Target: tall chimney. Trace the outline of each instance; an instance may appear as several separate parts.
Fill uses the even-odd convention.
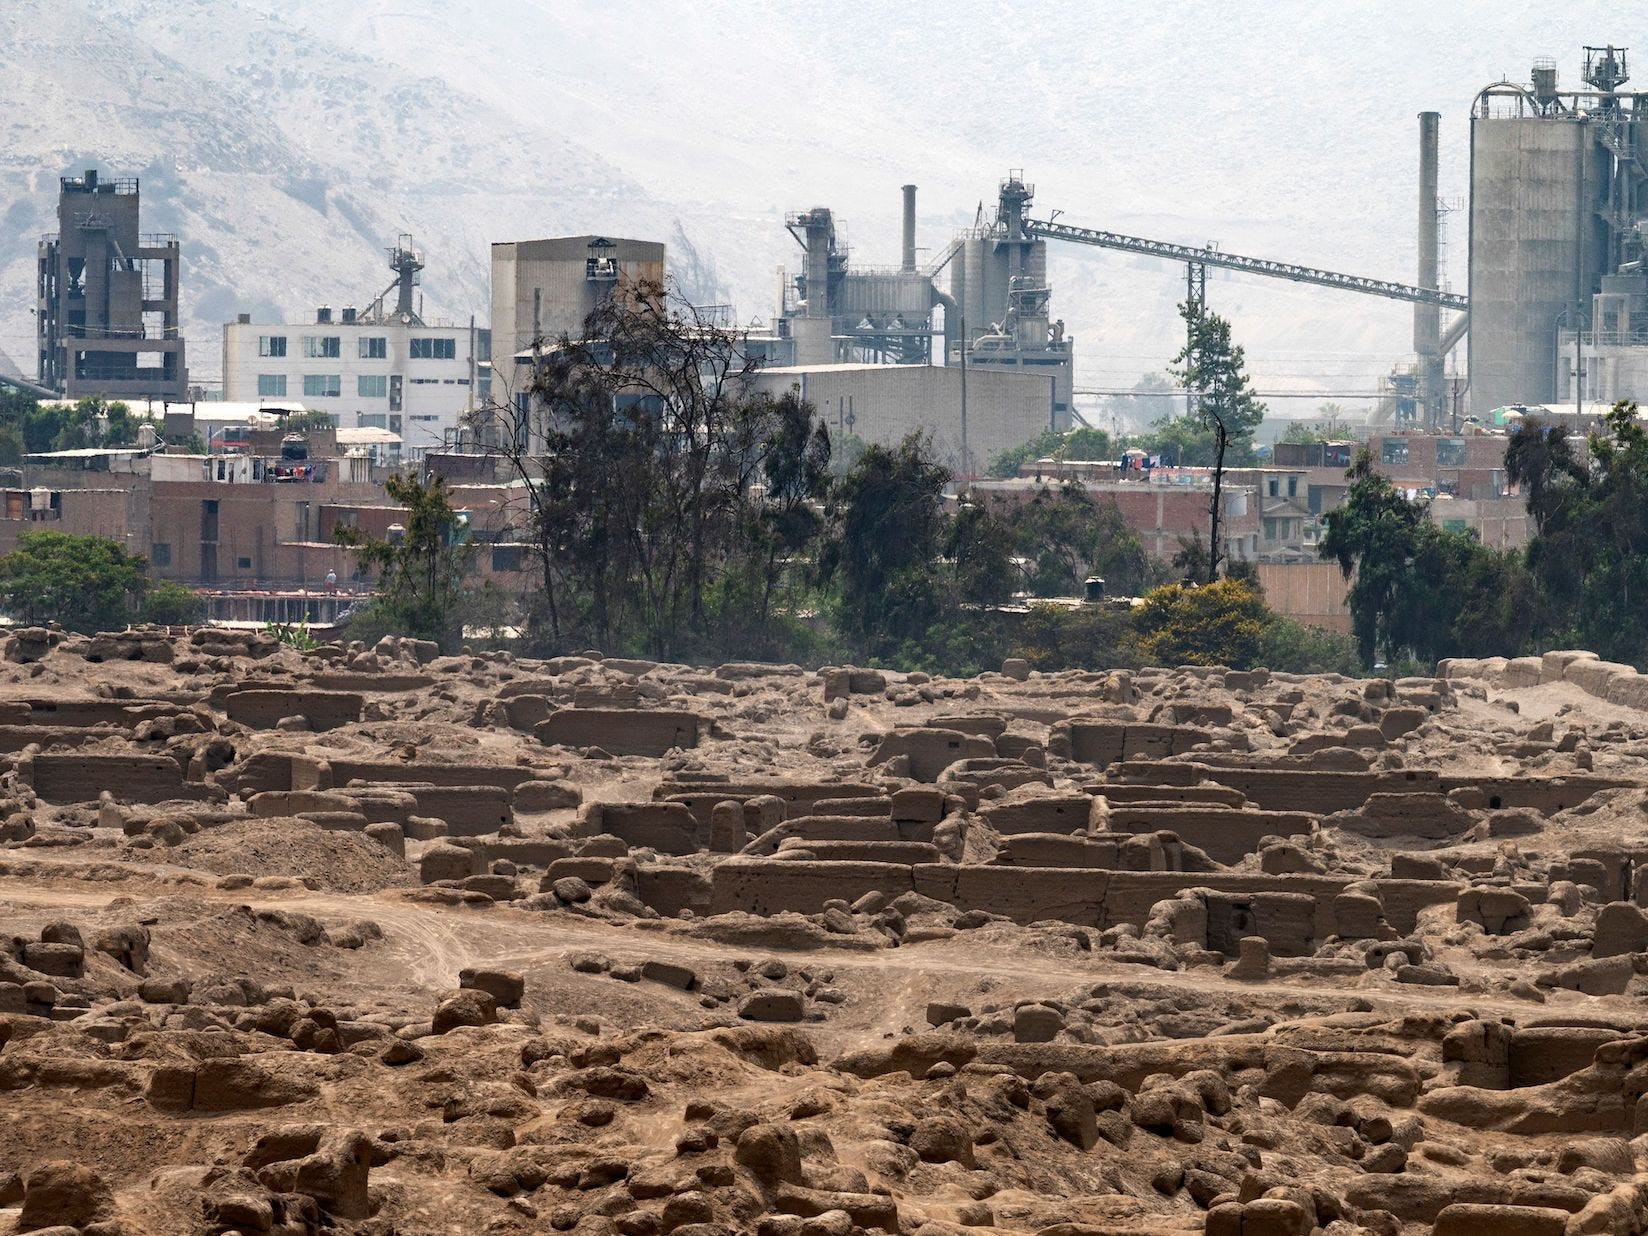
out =
[[[912,184],[902,185],[903,201],[902,263],[902,270],[907,273],[916,271],[916,225],[915,208],[916,186]]]
[[[1427,289],[1439,289],[1438,167],[1439,113],[1422,111],[1418,117],[1420,124],[1420,152],[1418,198],[1418,286]],[[1440,328],[1440,309],[1436,305],[1414,304],[1414,348],[1420,363],[1420,397],[1426,423],[1435,424],[1440,419],[1442,398]]]

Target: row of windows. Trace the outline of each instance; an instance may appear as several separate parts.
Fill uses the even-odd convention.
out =
[[[342,375],[303,375],[303,391],[306,396],[337,396],[341,394]],[[384,398],[390,396],[392,379],[389,375],[357,375],[356,392],[360,398]],[[256,382],[259,398],[282,398],[288,395],[288,377],[284,374],[259,374]],[[412,379],[413,384],[443,384],[440,379]],[[468,379],[446,379],[444,384],[468,386]],[[489,388],[483,385],[483,393]]]
[[[456,340],[449,338],[415,338],[410,341],[410,355],[412,359],[442,359],[451,360],[456,358]],[[302,336],[302,355],[313,359],[342,358],[342,341],[340,336]],[[360,359],[387,359],[387,338],[379,336],[360,336],[357,341],[358,355]],[[260,336],[258,355],[265,358],[285,358],[288,354],[286,336]],[[488,355],[477,355],[478,360],[488,360]],[[477,352],[489,352],[489,348],[478,348]]]

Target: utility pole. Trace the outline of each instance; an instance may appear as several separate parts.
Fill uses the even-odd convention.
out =
[[[970,477],[968,442],[967,380],[969,341],[966,318],[963,314],[961,320],[960,430],[962,474],[964,478]]]

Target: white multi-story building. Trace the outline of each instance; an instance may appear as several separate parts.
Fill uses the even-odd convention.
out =
[[[376,428],[397,435],[400,444],[387,452],[388,462],[420,460],[427,451],[455,442],[463,416],[490,398],[491,353],[490,330],[473,325],[427,324],[413,309],[413,290],[424,261],[407,235],[388,253],[398,279],[365,310],[319,308],[310,323],[254,323],[246,313],[224,327],[223,355],[224,401],[291,400],[329,415],[339,429]],[[385,310],[385,297],[398,291],[394,308]]]
[[[348,309],[335,321],[330,310],[320,309],[312,323],[255,323],[246,315],[224,327],[224,400],[233,401],[293,400],[330,415],[336,428],[382,428],[399,437],[401,458],[412,462],[454,440],[464,414],[490,397],[490,332],[483,328],[410,324],[397,321],[362,322]]]

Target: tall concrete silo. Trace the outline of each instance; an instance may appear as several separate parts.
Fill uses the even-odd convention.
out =
[[[1533,88],[1502,82],[1481,91],[1472,110],[1469,266],[1470,333],[1469,356],[1471,409],[1477,416],[1513,403],[1548,403],[1559,396],[1557,336],[1559,327],[1579,328],[1607,265],[1610,247],[1610,226],[1599,210],[1606,200],[1609,163],[1596,138],[1596,111],[1578,96],[1556,92],[1553,67],[1536,65]]]

